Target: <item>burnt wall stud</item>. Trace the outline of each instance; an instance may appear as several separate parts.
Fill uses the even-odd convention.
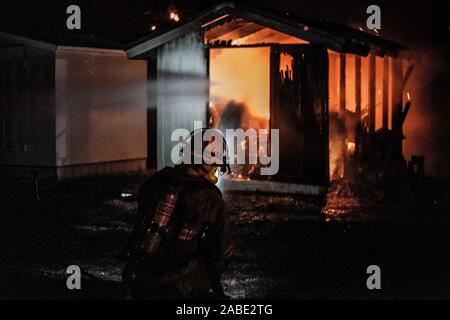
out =
[[[375,122],[376,94],[376,55],[373,53],[370,54],[369,69],[369,110],[368,116],[369,122],[369,133],[372,134],[375,132]]]
[[[383,103],[382,122],[383,130],[388,130],[389,126],[389,89],[389,57],[385,56],[383,60]]]
[[[356,55],[355,60],[355,99],[356,107],[355,114],[356,112],[357,125],[355,135],[355,156],[358,156],[360,152],[360,145],[359,143],[361,139],[360,134],[361,136],[361,57]]]
[[[340,98],[340,112],[339,112],[341,120],[342,120],[345,125],[346,119],[346,55],[341,53],[340,58],[340,92],[339,90]]]
[[[403,68],[402,61],[398,59],[395,59],[392,64],[393,89],[392,90],[392,127],[395,138],[394,154],[394,158],[401,158],[403,153],[402,144],[402,134],[403,136],[401,120],[402,114],[402,96]]]

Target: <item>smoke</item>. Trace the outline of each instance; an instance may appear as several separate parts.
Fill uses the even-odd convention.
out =
[[[125,110],[129,108],[156,108],[156,103],[147,103],[148,100],[156,99],[157,96],[164,97],[176,97],[183,98],[187,105],[189,105],[189,99],[200,96],[204,96],[208,89],[210,82],[204,79],[192,80],[187,80],[137,81],[124,84],[109,84],[101,83],[79,84],[69,87],[65,87],[61,93],[64,98],[72,102],[79,101],[84,101],[90,103],[94,103],[96,107],[120,108]],[[42,95],[50,95],[46,92],[42,92]]]
[[[331,180],[335,180],[344,177],[344,171],[345,157],[347,146],[346,147],[347,132],[344,123],[340,119],[338,113],[334,112],[330,112],[329,119],[329,138],[330,160],[330,176]]]
[[[450,132],[449,120],[450,112],[449,105],[448,70],[444,61],[449,61],[445,51],[427,48],[422,51],[422,56],[411,78],[406,90],[411,92],[412,105],[411,110],[406,120],[404,128],[404,134],[406,138],[404,142],[404,152],[406,157],[417,154],[425,155],[426,159],[426,174],[448,178],[450,177],[450,142],[449,138]]]

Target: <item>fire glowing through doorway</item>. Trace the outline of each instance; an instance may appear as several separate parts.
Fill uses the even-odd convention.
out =
[[[211,81],[210,96],[210,125],[221,130],[241,128],[245,130],[250,129],[269,129],[270,107],[270,47],[262,47],[258,48],[244,48],[210,49],[210,77]],[[236,179],[247,179],[258,174],[257,165],[243,165],[233,168]],[[248,142],[237,147],[249,152],[260,149],[249,146]],[[262,145],[258,148],[266,147]]]
[[[270,48],[266,47],[259,48],[246,48],[210,49],[210,77],[212,85],[211,88],[211,112],[232,101],[246,105],[250,118],[257,118],[258,121],[267,122],[267,126],[263,128],[268,128],[269,113],[270,69]]]

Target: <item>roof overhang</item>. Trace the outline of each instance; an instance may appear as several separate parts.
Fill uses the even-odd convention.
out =
[[[57,46],[56,50],[57,54],[70,53],[88,54],[101,55],[106,55],[115,56],[126,57],[126,53],[122,50],[116,49],[103,49],[93,48],[83,47],[61,46]]]
[[[229,3],[224,3],[216,6],[212,9],[203,11],[194,19],[183,23],[173,28],[167,29],[162,29],[149,37],[142,38],[131,44],[126,52],[129,58],[146,58],[152,50],[162,45],[186,34],[193,30],[200,29],[204,26],[209,26],[226,18],[227,18],[231,11],[235,8],[233,4]]]
[[[14,44],[18,44],[32,47],[49,51],[56,51],[57,47],[56,45],[51,44],[44,42],[28,38],[12,34],[4,32],[0,32],[0,38],[2,38]]]
[[[7,42],[11,43],[12,46],[21,46],[35,48],[44,50],[52,52],[64,50],[79,51],[95,53],[102,54],[124,54],[124,50],[119,48],[115,49],[109,48],[104,48],[100,46],[96,47],[92,46],[86,46],[85,44],[77,45],[69,45],[53,43],[48,42],[31,38],[32,37],[18,35],[10,33],[4,32],[0,32],[0,39],[3,39]]]
[[[344,53],[352,53],[365,56],[371,51],[380,56],[387,55],[399,57],[402,51],[408,51],[407,48],[393,42],[344,26],[328,24],[321,21],[315,23],[303,22],[288,15],[284,16],[280,14],[241,5],[237,5],[231,2],[226,2],[201,12],[196,16],[187,20],[183,23],[170,28],[163,29],[151,35],[138,40],[128,46],[126,52],[128,57],[134,59],[144,59],[152,55],[154,49],[181,36],[196,30],[207,30],[232,19],[241,18],[257,24],[307,41],[314,44],[323,44],[331,50]]]

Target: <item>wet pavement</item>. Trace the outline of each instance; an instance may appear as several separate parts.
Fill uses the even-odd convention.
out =
[[[273,299],[347,299],[450,298],[450,240],[448,196],[448,185],[431,182],[423,186],[424,190],[408,190],[394,195],[344,183],[333,185],[328,195],[322,199],[269,195],[225,194],[233,222],[236,251],[223,280],[226,293],[236,299],[268,298]],[[115,258],[123,247],[136,213],[136,202],[121,199],[122,190],[135,190],[146,177],[140,176],[93,178],[55,184],[41,184],[40,201],[33,200],[32,184],[28,182],[4,184],[0,190],[1,207],[0,224],[1,231],[0,298],[7,299],[123,299],[125,295],[120,279],[123,264]],[[70,265],[80,265],[82,272],[82,290],[74,292],[66,289],[66,268]],[[382,290],[371,291],[366,288],[366,270],[369,265],[379,265],[382,272]]]

